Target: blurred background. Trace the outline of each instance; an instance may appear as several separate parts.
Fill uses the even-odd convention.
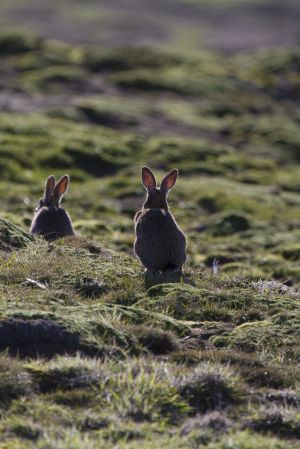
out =
[[[284,45],[295,46],[299,44],[300,38],[299,22],[300,18],[300,6],[298,0],[204,0],[85,0],[40,0],[1,0],[1,16],[0,23],[2,28],[6,26],[15,26],[31,30],[44,37],[58,39],[80,44],[89,44],[112,47],[125,45],[136,46],[143,45],[183,50],[187,52],[196,51],[204,47],[230,52],[260,47]]]
[[[180,171],[179,183],[169,196],[174,214],[189,237],[189,264],[210,269],[213,259],[217,257],[224,271],[255,277],[273,276],[293,283],[300,281],[300,272],[295,263],[299,258],[300,199],[299,161],[300,157],[299,104],[300,82],[300,3],[296,0],[152,0],[1,0],[0,7],[0,109],[0,215],[28,229],[37,202],[42,193],[45,178],[50,174],[71,174],[71,188],[63,203],[71,215],[77,232],[95,239],[111,248],[132,254],[133,230],[132,218],[143,202],[144,190],[140,181],[140,166],[148,163],[160,179],[167,170],[177,167]]]

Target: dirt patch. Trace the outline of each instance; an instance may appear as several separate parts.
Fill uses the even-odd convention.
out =
[[[181,342],[181,350],[190,351],[202,349],[207,350],[211,350],[215,348],[214,344],[210,340],[210,338],[217,335],[221,335],[228,332],[232,332],[234,330],[234,326],[230,324],[225,324],[220,327],[210,329],[202,328],[196,328],[192,330],[192,334],[188,336],[183,338]]]
[[[35,357],[40,356],[50,358],[58,354],[74,354],[78,351],[85,352],[86,348],[81,343],[79,334],[70,332],[63,326],[58,323],[48,319],[31,319],[27,320],[16,318],[11,318],[0,321],[0,351],[8,350],[11,355],[18,355],[21,357]]]

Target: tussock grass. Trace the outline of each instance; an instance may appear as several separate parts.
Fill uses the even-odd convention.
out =
[[[10,358],[4,353],[0,357],[0,401],[2,406],[9,404],[13,400],[29,394],[32,392],[32,382],[30,377],[18,361]]]
[[[237,403],[241,400],[242,388],[238,377],[227,367],[220,365],[209,363],[202,363],[185,375],[181,376],[175,380],[175,384],[179,390],[182,397],[186,399],[191,406],[194,412],[204,412],[211,409],[220,409],[231,404]]]
[[[9,221],[5,219],[0,219],[0,251],[10,251],[16,249],[22,248],[29,244],[29,243],[33,241],[33,237],[23,229],[15,225]]]
[[[259,432],[266,433],[271,432],[274,434],[287,438],[299,438],[300,430],[300,426],[299,417],[298,413],[293,410],[273,406],[273,408],[265,409],[260,411],[248,421],[246,425],[251,428]]]
[[[77,356],[78,357],[71,358],[59,357],[46,363],[43,361],[37,361],[26,365],[26,368],[42,392],[47,392],[55,390],[69,390],[90,387],[100,382],[101,374],[101,367],[102,363],[98,360],[84,358]]]
[[[114,377],[110,379],[107,400],[110,405],[119,415],[129,417],[138,422],[143,421],[175,422],[185,416],[189,409],[188,405],[185,401],[180,399],[177,389],[171,384],[168,378],[168,366],[152,363],[148,361],[142,361],[138,362],[131,362],[121,365],[121,369]]]
[[[147,327],[143,325],[137,326],[132,329],[133,334],[136,335],[139,342],[142,346],[152,353],[156,355],[168,354],[179,349],[179,342],[174,333],[170,331],[166,331],[161,329],[157,327]]]

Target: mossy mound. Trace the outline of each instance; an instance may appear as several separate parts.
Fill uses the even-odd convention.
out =
[[[221,409],[230,404],[239,402],[241,398],[241,392],[237,391],[241,388],[238,378],[234,376],[233,372],[227,372],[223,366],[211,366],[203,364],[204,365],[200,365],[186,376],[178,379],[175,382],[180,391],[180,393],[188,402],[194,410],[204,412],[211,409]]]
[[[136,295],[136,287],[138,280],[132,269],[133,260],[127,256],[118,255],[110,251],[94,247],[84,240],[74,238],[56,242],[50,246],[45,242],[32,242],[16,254],[6,257],[1,269],[1,281],[14,285],[15,297],[1,313],[0,333],[1,337],[1,350],[8,350],[12,354],[18,354],[23,357],[34,357],[41,356],[50,358],[57,354],[74,354],[78,351],[91,356],[99,356],[124,357],[125,352],[136,354],[149,350],[153,352],[167,353],[178,348],[176,334],[181,336],[188,331],[188,327],[176,319],[131,305],[130,297]],[[23,293],[27,295],[27,301],[21,309],[17,306]],[[43,311],[35,306],[34,298],[37,293],[39,297],[38,303],[44,303]],[[113,294],[123,291],[122,295],[113,300]],[[141,278],[139,289],[143,290],[143,282]],[[142,323],[150,328],[137,327]],[[7,301],[4,293],[2,297],[3,302]],[[119,265],[116,279],[116,264]]]
[[[86,63],[89,68],[94,71],[102,71],[102,70],[111,72],[129,70],[140,68],[152,68],[176,65],[181,60],[175,55],[173,56],[167,53],[149,48],[136,48],[124,47],[126,48],[97,51],[98,50],[89,50],[86,55]]]
[[[15,55],[24,53],[36,50],[40,47],[42,40],[35,36],[30,34],[26,34],[23,32],[12,32],[8,33],[0,33],[0,57],[11,55]]]
[[[296,361],[300,359],[300,355],[298,343],[300,334],[299,311],[292,313],[287,312],[276,314],[271,319],[250,323],[246,323],[237,327],[233,333],[228,336],[216,337],[213,338],[214,343],[220,346],[227,346],[237,348],[249,353],[255,352],[268,351],[278,355],[282,354]]]
[[[220,236],[225,235],[230,235],[235,233],[244,231],[249,230],[251,226],[249,218],[243,215],[237,213],[235,214],[228,214],[220,218],[212,225],[211,229],[214,235]]]
[[[33,241],[33,237],[19,226],[14,224],[8,220],[4,219],[0,219],[0,251],[11,251],[17,249],[19,249],[24,247]]]
[[[300,245],[295,245],[295,246],[288,248],[283,249],[282,254],[284,258],[295,262],[300,260]]]

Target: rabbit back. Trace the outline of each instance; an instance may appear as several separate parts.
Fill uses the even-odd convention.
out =
[[[169,268],[181,268],[186,260],[186,240],[185,236],[178,226],[175,220],[170,212],[162,209],[149,209],[143,211],[137,216],[135,225],[136,237],[134,248],[135,254],[138,256],[145,268],[155,270],[165,270]]]
[[[59,207],[42,207],[36,214],[32,222],[30,233],[43,236],[47,241],[50,241],[66,236],[74,235],[74,231],[73,229],[71,220],[67,212],[63,209]]]

